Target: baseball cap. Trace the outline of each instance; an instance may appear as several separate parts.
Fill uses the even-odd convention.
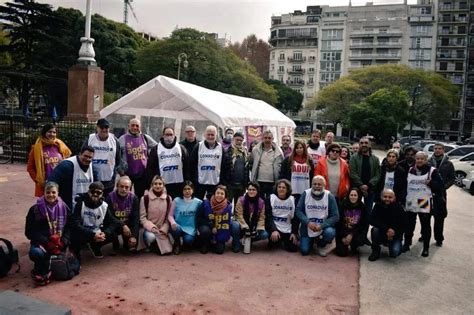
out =
[[[110,127],[110,125],[109,121],[108,121],[104,118],[102,118],[97,121],[97,126],[104,127]]]

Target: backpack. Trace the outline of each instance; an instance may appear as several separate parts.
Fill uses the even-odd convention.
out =
[[[0,238],[0,242],[1,241],[6,245],[7,251],[5,251],[4,246],[0,245],[0,278],[4,277],[7,275],[11,268],[13,264],[17,264],[18,265],[17,274],[20,270],[19,259],[18,251],[15,249],[10,241],[6,239]]]
[[[67,251],[58,255],[50,255],[50,267],[51,275],[53,279],[63,281],[71,279],[79,273],[80,265],[79,261],[70,250],[65,250]]]

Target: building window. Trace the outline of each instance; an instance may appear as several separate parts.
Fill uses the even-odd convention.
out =
[[[293,52],[293,59],[296,60],[302,60],[303,58],[302,52],[300,51],[297,51]]]
[[[315,72],[315,68],[314,67],[310,67],[309,69],[308,67],[308,72],[310,73],[314,73]]]
[[[284,66],[282,65],[280,65],[278,69],[279,74],[280,73],[283,73],[284,71]]]
[[[272,52],[271,54],[271,58],[272,60],[275,59],[275,52]]]
[[[421,7],[420,10],[420,14],[425,15],[430,15],[431,13],[431,7]]]
[[[440,62],[439,66],[439,70],[443,71],[447,70],[447,64],[448,66],[447,62]]]
[[[341,52],[323,52],[322,55],[322,60],[325,61],[340,61],[341,59]]]
[[[455,70],[458,71],[462,71],[464,67],[463,68],[463,63],[456,63],[455,66]]]
[[[271,67],[271,71],[274,71],[275,67],[274,66],[276,65],[272,64],[271,63],[270,69]]]
[[[281,74],[279,77],[279,81],[283,83],[283,77]]]
[[[284,53],[280,53],[279,58],[280,61],[284,61],[285,59],[285,54]]]
[[[314,63],[316,59],[316,57],[314,56],[309,56],[308,58],[310,63]]]

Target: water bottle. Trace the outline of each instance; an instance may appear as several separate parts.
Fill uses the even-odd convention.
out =
[[[245,236],[244,239],[244,246],[243,253],[246,254],[250,254],[251,250],[251,237],[249,236]]]

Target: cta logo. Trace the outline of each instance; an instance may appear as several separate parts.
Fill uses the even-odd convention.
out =
[[[213,171],[215,170],[215,166],[208,165],[205,165],[201,166],[200,170],[205,171]]]
[[[168,166],[163,167],[163,169],[161,170],[165,171],[163,172],[170,171],[178,170],[178,165],[172,165]]]

